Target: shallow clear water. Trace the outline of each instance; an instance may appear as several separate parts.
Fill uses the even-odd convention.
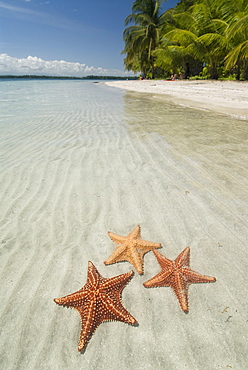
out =
[[[199,370],[228,368],[243,369],[247,365],[246,336],[246,269],[248,232],[247,227],[247,152],[248,132],[246,123],[226,116],[171,104],[162,96],[127,92],[90,81],[1,80],[0,85],[0,293],[1,300],[0,315],[2,334],[0,345],[0,363],[4,369],[142,369]],[[80,332],[79,314],[55,305],[53,298],[71,293],[84,285],[87,275],[87,264],[90,259],[105,278],[128,272],[133,267],[127,262],[106,266],[102,263],[115,249],[107,234],[107,230],[126,236],[137,224],[141,224],[141,232],[144,239],[162,243],[161,253],[173,259],[187,246],[191,246],[192,268],[198,272],[218,278],[215,284],[193,284],[189,289],[190,310],[188,316],[184,314],[170,288],[146,289],[141,284],[159,272],[159,267],[151,252],[144,257],[144,276],[135,275],[123,292],[123,304],[139,323],[135,328],[119,322],[104,323],[99,326],[82,355],[77,352],[77,343]]]
[[[197,146],[207,144],[210,139],[212,144],[219,144],[237,139],[242,147],[242,137],[245,141],[244,132],[245,122],[224,115],[186,108],[169,102],[163,96],[148,94],[140,94],[123,91],[119,89],[106,87],[103,82],[97,83],[92,81],[22,80],[0,80],[0,124],[1,136],[15,128],[21,129],[23,133],[28,132],[29,128],[44,122],[44,131],[49,121],[49,130],[57,130],[59,126],[71,120],[71,129],[79,128],[83,129],[91,125],[96,126],[97,130],[91,129],[86,135],[102,135],[117,132],[121,129],[149,134],[155,132],[165,136],[166,140],[181,139],[186,143],[190,137],[191,145]],[[236,133],[234,138],[232,132],[234,125]],[[42,140],[42,131],[40,134]]]
[[[70,81],[8,80],[0,82],[1,121],[0,126],[0,139],[2,143],[1,147],[3,151],[0,159],[0,163],[5,167],[8,163],[9,153],[10,149],[17,144],[23,155],[25,151],[29,152],[30,145],[36,146],[36,154],[40,156],[57,142],[58,146],[66,143],[66,145],[73,145],[77,137],[84,142],[91,140],[97,140],[111,137],[118,134],[124,129],[123,94],[121,91],[116,91],[106,88],[104,85],[86,81]],[[29,142],[32,137],[32,143]]]
[[[100,89],[97,83],[85,81],[58,81],[53,80],[49,81],[37,80],[6,80],[0,82],[1,122],[1,127],[3,127],[5,121],[7,125],[20,124],[26,121],[27,125],[47,119],[48,120],[68,120],[71,114],[77,117],[82,124],[85,122],[89,123],[91,117],[99,117],[99,123],[103,123],[101,119],[106,119],[119,113],[120,108],[122,111],[122,101],[121,97],[123,94],[119,91],[115,91],[105,88],[102,84]]]

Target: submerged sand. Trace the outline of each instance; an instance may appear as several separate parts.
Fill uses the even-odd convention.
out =
[[[247,217],[248,173],[247,168],[248,150],[248,137],[247,122],[226,116],[169,104],[148,94],[127,93],[101,85],[94,85],[94,100],[83,94],[84,85],[54,82],[45,89],[48,99],[41,101],[36,89],[31,100],[23,102],[24,119],[5,116],[6,124],[1,126],[0,187],[0,236],[1,258],[0,262],[1,326],[0,361],[2,369],[54,369],[119,369],[142,370],[147,369],[190,370],[245,369],[247,365],[247,249],[248,236]],[[160,268],[151,252],[144,257],[144,276],[136,274],[123,293],[123,304],[140,324],[135,327],[119,322],[105,323],[99,326],[89,343],[84,354],[78,353],[77,346],[80,330],[80,318],[76,311],[57,306],[52,300],[80,289],[86,283],[88,260],[92,261],[104,277],[110,277],[132,270],[128,262],[107,266],[102,263],[114,251],[114,245],[107,234],[107,230],[126,236],[137,224],[141,224],[141,234],[144,239],[162,243],[161,253],[173,260],[187,245],[191,248],[191,268],[201,273],[216,277],[216,283],[191,285],[189,289],[189,314],[183,313],[171,288],[145,289],[142,284],[158,272]],[[25,115],[26,103],[38,106],[33,115]],[[145,80],[135,84],[149,84]],[[59,95],[60,103],[54,101]]]
[[[143,92],[157,94],[165,94],[172,102],[195,108],[199,108],[207,110],[213,110],[217,112],[228,114],[239,117],[239,118],[248,119],[248,82],[224,81],[202,80],[177,80],[173,81],[155,80],[133,80],[129,81],[114,81],[106,82],[106,85],[139,92]]]

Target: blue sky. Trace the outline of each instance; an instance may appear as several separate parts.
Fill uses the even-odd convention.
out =
[[[113,75],[124,75],[122,50],[124,46],[122,38],[124,27],[124,20],[131,12],[133,0],[4,0],[0,2],[0,74],[58,74],[79,76],[92,74]],[[163,6],[163,11],[176,5],[177,0],[167,0]]]

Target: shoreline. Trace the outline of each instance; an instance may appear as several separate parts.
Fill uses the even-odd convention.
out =
[[[248,82],[228,81],[198,80],[178,80],[174,81],[158,80],[136,80],[134,81],[126,80],[124,81],[109,81],[104,83],[108,86],[128,90],[140,93],[148,93],[153,94],[166,95],[168,99],[174,103],[186,106],[192,108],[207,110],[229,115],[239,119],[248,120]]]

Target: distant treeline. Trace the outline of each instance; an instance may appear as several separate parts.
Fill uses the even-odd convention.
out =
[[[120,76],[99,76],[91,75],[84,77],[63,76],[55,76],[37,75],[0,75],[0,79],[49,79],[68,80],[120,80],[133,79],[137,79],[137,77],[131,76],[126,77]]]

